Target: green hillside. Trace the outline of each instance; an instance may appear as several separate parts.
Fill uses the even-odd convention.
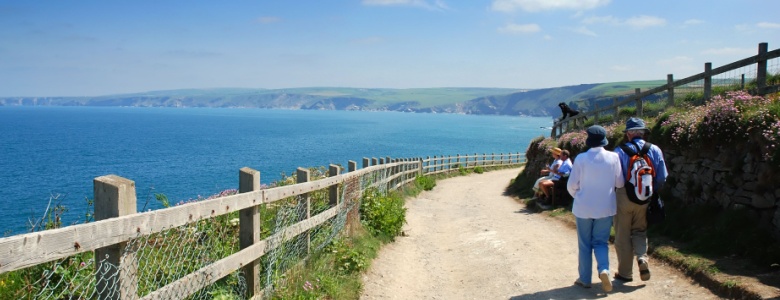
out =
[[[574,107],[588,108],[590,102],[600,98],[630,94],[637,88],[646,89],[664,85],[664,80],[587,84],[541,89],[473,88],[422,88],[400,89],[332,87],[311,87],[280,89],[227,88],[169,90],[91,97],[0,97],[0,105],[38,105],[81,106],[127,106],[150,107],[230,107],[332,110],[386,110],[412,112],[428,112],[541,116],[555,116],[559,114],[557,104],[561,102],[569,103]]]

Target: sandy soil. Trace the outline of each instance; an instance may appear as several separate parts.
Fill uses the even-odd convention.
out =
[[[364,290],[361,299],[591,299],[605,297],[595,270],[592,278],[593,288],[585,289],[573,284],[577,276],[577,252],[576,231],[561,222],[527,210],[524,205],[502,193],[510,180],[519,173],[519,169],[508,169],[439,180],[434,190],[422,193],[415,198],[407,200],[407,223],[404,229],[406,236],[398,237],[394,243],[383,246],[378,257],[363,278]],[[678,271],[651,261],[652,280],[645,282],[639,281],[639,274],[635,267],[634,282],[623,284],[615,282],[614,290],[607,295],[611,299],[719,299],[708,290],[694,283]],[[610,269],[615,272],[617,260],[610,245]]]

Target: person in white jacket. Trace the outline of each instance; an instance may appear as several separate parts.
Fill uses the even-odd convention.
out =
[[[574,199],[572,211],[576,218],[579,252],[579,277],[574,283],[585,288],[590,287],[593,268],[593,255],[596,259],[598,276],[605,292],[611,292],[612,286],[609,269],[609,250],[608,241],[614,216],[617,210],[616,199],[616,189],[624,186],[624,179],[619,158],[616,153],[603,149],[608,143],[605,129],[597,124],[586,129],[588,136],[585,143],[590,149],[576,156],[567,185],[567,189]]]

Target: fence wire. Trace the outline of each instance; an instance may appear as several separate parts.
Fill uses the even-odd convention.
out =
[[[187,284],[176,285],[179,289],[163,288],[219,260],[240,251],[238,213],[234,212],[226,215],[200,220],[152,234],[131,239],[121,246],[120,268],[106,257],[102,258],[96,263],[94,252],[90,251],[51,262],[12,272],[0,274],[0,299],[81,299],[118,298],[122,295],[135,295],[139,298],[152,295],[158,299],[246,299],[249,288],[242,272],[237,270],[222,278],[216,278],[217,274],[207,274],[187,278]],[[284,236],[285,229],[307,218],[307,207],[312,217],[336,206],[330,203],[328,190],[324,189],[292,197],[261,206],[261,239],[268,239],[269,252],[261,258],[262,279],[260,288],[266,297],[270,297],[276,287],[284,285],[287,272],[301,265],[310,254],[321,250],[335,240],[347,229],[347,225],[359,221],[359,205],[363,190],[374,188],[386,195],[388,186],[384,181],[390,173],[385,168],[348,178],[339,187],[338,200],[339,208],[335,216],[296,237]],[[308,199],[310,206],[305,205]],[[123,282],[121,287],[117,282]]]

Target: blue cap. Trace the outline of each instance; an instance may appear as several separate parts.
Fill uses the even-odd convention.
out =
[[[603,147],[607,145],[608,141],[606,137],[606,130],[601,126],[597,125],[593,125],[586,130],[588,136],[586,140],[586,145],[591,148],[598,147]]]

